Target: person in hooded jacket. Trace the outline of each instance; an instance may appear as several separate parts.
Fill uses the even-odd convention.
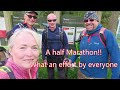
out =
[[[120,63],[120,53],[119,49],[118,44],[114,35],[111,31],[105,28],[104,31],[103,35],[105,39],[105,44],[100,37],[100,32],[103,27],[102,24],[99,23],[99,20],[97,15],[95,11],[87,11],[84,16],[84,23],[86,30],[85,34],[81,40],[79,45],[81,53],[80,56],[80,61],[78,67],[79,67],[78,74],[78,79],[106,79],[107,77],[108,72],[108,68],[110,68],[112,72],[111,78],[114,79],[118,79],[119,77],[120,69],[119,71]],[[79,55],[72,55],[70,58],[70,62],[75,62],[75,61]],[[80,65],[83,65],[84,63],[84,68]],[[97,54],[96,51],[99,51]],[[82,35],[83,31],[81,34]]]

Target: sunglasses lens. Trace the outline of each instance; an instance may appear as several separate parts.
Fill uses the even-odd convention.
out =
[[[53,20],[48,20],[48,22],[51,22]]]
[[[53,22],[51,21],[55,22],[57,20],[55,19],[51,20],[48,20],[48,22]]]
[[[93,19],[89,19],[90,22],[93,22],[95,20]],[[84,22],[88,22],[88,20],[84,20]]]
[[[84,20],[84,22],[88,22],[88,20]]]
[[[34,17],[32,18],[37,19],[37,17],[36,16],[28,15],[26,15],[30,18]]]
[[[30,15],[26,15],[30,18],[32,18],[32,16]]]
[[[32,17],[35,19],[37,19],[37,17],[35,16]]]

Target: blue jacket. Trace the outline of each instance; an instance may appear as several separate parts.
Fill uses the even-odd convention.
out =
[[[27,24],[23,22],[17,24],[12,28],[13,29],[8,32],[7,33],[7,39],[9,39],[13,34],[16,29],[21,28],[28,28]],[[33,30],[37,32],[37,29],[36,28],[32,26],[32,30]]]
[[[42,36],[42,56],[43,60],[47,59],[47,57],[59,57],[64,56],[68,57],[69,56],[65,53],[67,49],[68,49],[68,40],[65,32],[63,30],[63,36],[62,34],[63,37],[60,36],[59,30],[60,30],[58,26],[57,26],[55,30],[56,31],[51,31],[48,27],[48,31],[46,35],[45,33],[46,31],[47,30],[43,31]],[[65,49],[63,50],[65,51],[63,55],[62,52],[60,55],[56,55],[54,54],[56,53],[52,54],[52,50],[54,49],[54,51],[59,51]],[[46,54],[46,51],[49,50],[50,54]],[[63,40],[60,39],[61,37],[62,39]],[[47,34],[47,39],[46,37]]]
[[[96,36],[84,36],[80,43],[80,51],[91,51],[91,54],[87,52],[86,53],[81,55],[80,58],[80,63],[85,63],[86,65],[86,67],[84,68],[80,67],[80,71],[84,74],[89,77],[100,78],[107,78],[107,67],[109,66],[107,66],[109,55],[110,53],[110,63],[118,64],[118,66],[116,67],[113,66],[111,67],[112,71],[112,78],[119,78],[119,74],[120,60],[120,54],[118,45],[116,40],[112,32],[111,31],[106,29],[104,33],[104,34],[106,38],[106,48],[100,40],[100,37],[95,35]],[[102,26],[100,23],[96,29],[91,31],[87,31],[88,35],[89,34],[99,33],[99,31],[102,27]],[[70,58],[72,61],[73,62],[76,60],[78,56],[76,55],[72,55]],[[97,50],[101,50],[101,54],[93,54],[93,51],[99,51]],[[91,63],[93,64],[98,63],[99,65],[98,67],[98,65],[94,67],[94,64],[92,68]],[[103,64],[105,65],[106,63],[106,65],[104,68]]]

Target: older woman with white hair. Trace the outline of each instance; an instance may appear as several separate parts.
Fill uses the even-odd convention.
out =
[[[0,68],[0,79],[36,79],[37,77],[38,68],[37,66],[33,66],[37,61],[38,63],[38,60],[40,52],[40,38],[38,34],[32,30],[27,28],[20,28],[18,29],[17,29],[11,37],[8,43],[9,51],[10,56],[9,57],[6,64]]]

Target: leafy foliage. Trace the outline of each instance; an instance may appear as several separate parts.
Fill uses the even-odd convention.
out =
[[[0,17],[3,17],[4,16],[2,11],[0,11]]]
[[[108,24],[109,20],[109,19],[111,15],[111,11],[101,11],[103,12],[102,15],[101,23],[102,23],[104,27],[109,28],[109,22]]]

